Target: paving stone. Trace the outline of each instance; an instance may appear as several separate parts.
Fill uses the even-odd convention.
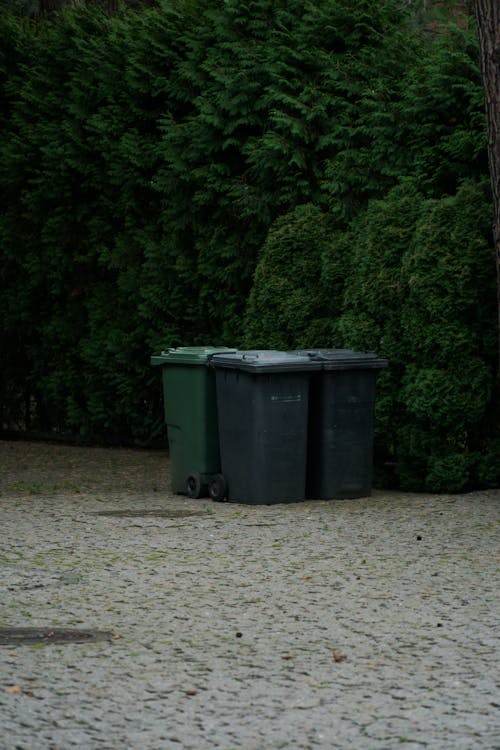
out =
[[[427,748],[443,750],[499,750],[498,652],[498,557],[500,490],[451,496],[375,491],[370,498],[273,506],[244,506],[187,499],[156,488],[169,486],[167,458],[147,451],[110,451],[0,442],[0,505],[2,540],[0,551],[0,627],[80,628],[112,631],[115,637],[103,643],[0,646],[0,750],[69,750],[121,750],[125,748],[201,750],[300,750]],[[42,491],[34,495],[26,478],[13,480],[24,450],[41,472]],[[65,455],[70,476],[63,480]]]

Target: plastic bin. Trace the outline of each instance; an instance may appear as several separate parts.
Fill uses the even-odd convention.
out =
[[[310,375],[322,367],[308,356],[296,355],[283,352],[258,350],[215,355],[212,359],[216,374],[217,399],[222,473],[210,486],[210,494],[213,499],[252,504],[271,504],[305,500],[306,483],[308,400]]]
[[[321,350],[301,350],[297,353],[310,356],[312,360],[321,363],[322,371],[312,378],[310,385],[310,398],[306,494],[309,499],[357,498],[370,495],[372,481],[374,417],[376,378],[380,369],[387,366],[387,360],[380,359],[374,354],[342,349],[325,349]]]
[[[171,461],[171,486],[174,493],[198,497],[208,494],[208,486],[213,477],[221,472],[216,399],[215,374],[210,365],[210,356],[217,352],[233,352],[237,350],[224,347],[179,347],[164,351],[158,356],[151,357],[151,364],[162,367],[164,407]]]

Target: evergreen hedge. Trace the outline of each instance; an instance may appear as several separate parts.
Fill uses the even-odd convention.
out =
[[[165,438],[158,373],[149,366],[150,353],[169,346],[203,344],[269,347],[321,346],[372,349],[391,361],[378,380],[376,451],[378,481],[408,489],[454,491],[499,483],[494,260],[490,237],[491,205],[488,191],[484,117],[475,30],[443,23],[429,32],[417,26],[398,0],[273,0],[171,0],[161,6],[107,16],[97,8],[72,8],[49,20],[32,22],[4,15],[0,19],[0,200],[0,299],[1,335],[0,414],[2,425],[94,440],[148,445]]]

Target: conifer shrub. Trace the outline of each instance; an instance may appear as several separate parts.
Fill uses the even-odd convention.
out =
[[[352,274],[346,284],[342,313],[337,323],[338,342],[349,347],[374,350],[390,360],[390,368],[380,375],[377,400],[377,449],[381,464],[395,466],[398,484],[415,490],[456,491],[475,486],[481,476],[494,475],[496,470],[491,462],[495,427],[489,420],[494,404],[495,348],[493,251],[488,240],[490,205],[484,184],[465,182],[454,196],[426,200],[411,183],[397,187],[385,199],[371,202],[362,221],[357,223],[353,238]]]
[[[278,218],[271,226],[261,250],[255,272],[253,286],[245,313],[244,328],[245,332],[244,343],[247,348],[267,348],[290,349],[326,345],[329,339],[332,320],[329,314],[335,307],[332,287],[328,288],[321,280],[322,259],[331,242],[332,228],[328,214],[312,204],[303,204]]]

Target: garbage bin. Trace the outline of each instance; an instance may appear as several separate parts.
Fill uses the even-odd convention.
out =
[[[322,370],[311,379],[310,389],[307,476],[306,495],[311,499],[357,498],[371,494],[373,455],[374,415],[376,380],[379,370],[387,366],[387,360],[379,359],[375,354],[343,349],[325,349],[321,350],[298,350],[298,354],[310,356],[312,360],[321,363]]]
[[[162,372],[164,407],[171,461],[171,486],[174,493],[198,497],[208,494],[208,487],[212,477],[220,472],[220,461],[215,382],[215,372],[210,366],[210,356],[217,352],[233,352],[237,350],[224,347],[180,347],[168,349],[157,356],[151,357],[151,365],[162,366]]]
[[[210,484],[210,495],[215,500],[227,500],[249,504],[269,504],[293,502],[305,499],[309,377],[322,366],[306,356],[268,350],[257,350],[215,355],[211,359],[215,369],[222,473]]]

